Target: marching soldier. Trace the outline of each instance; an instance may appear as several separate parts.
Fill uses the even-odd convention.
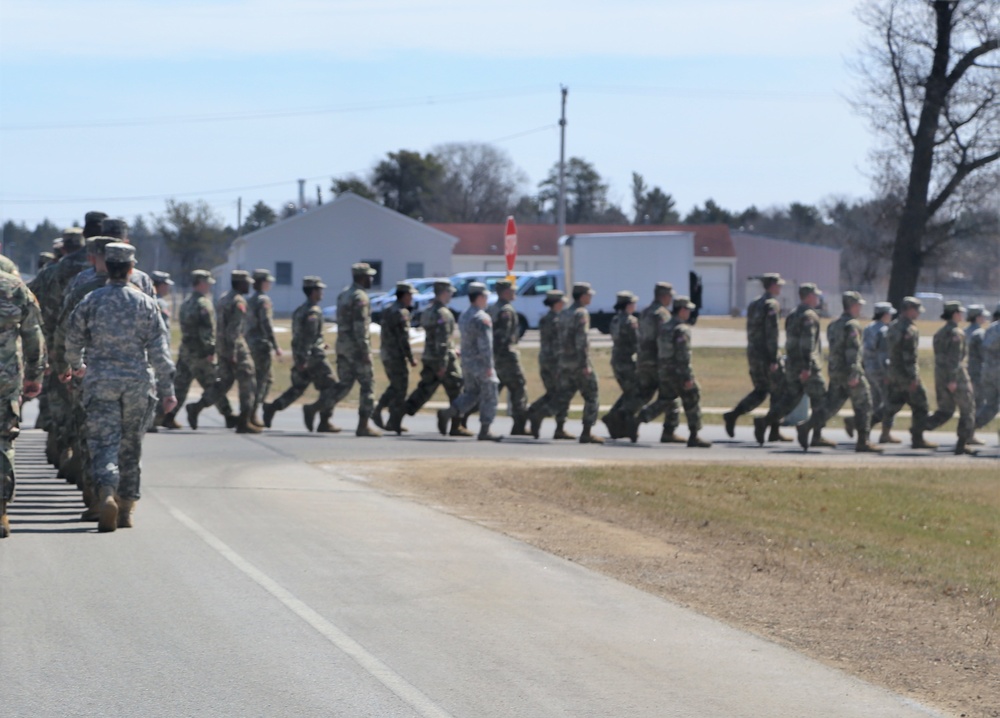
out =
[[[885,414],[890,421],[904,404],[909,404],[912,412],[911,429],[912,447],[916,449],[937,449],[937,444],[925,440],[923,435],[926,428],[929,410],[927,395],[920,378],[918,368],[919,331],[914,322],[924,310],[922,302],[915,297],[904,297],[899,315],[890,327],[887,336],[889,351],[889,378]]]
[[[661,327],[658,340],[659,392],[661,400],[672,403],[681,400],[689,428],[688,447],[709,448],[712,442],[699,438],[698,434],[702,427],[700,403],[700,387],[695,379],[691,365],[691,332],[689,320],[696,307],[687,296],[679,296],[674,299],[671,321]],[[640,423],[648,419],[645,408],[639,415]],[[636,426],[631,440],[636,441]]]
[[[10,530],[6,506],[14,499],[15,483],[15,456],[14,443],[19,434],[20,410],[22,399],[37,396],[41,390],[41,379],[46,363],[44,337],[40,325],[40,310],[36,299],[18,275],[0,271],[0,400],[0,478],[3,482],[0,497],[0,539],[8,537]]]
[[[410,309],[416,288],[408,282],[398,282],[395,289],[396,301],[382,310],[380,356],[390,385],[381,396],[375,408],[372,419],[376,426],[401,434],[403,429],[399,422],[405,410],[405,404],[408,391],[410,368],[417,366],[413,356],[409,335],[411,323]],[[390,419],[388,424],[383,423],[381,412],[386,406],[389,410]]]
[[[533,402],[528,410],[528,416],[555,414],[557,426],[553,438],[557,440],[576,440],[577,437],[565,431],[567,409],[558,403],[560,338],[559,333],[559,314],[563,311],[565,304],[565,293],[561,290],[553,289],[547,291],[543,302],[550,310],[539,320],[540,347],[538,357],[539,368],[545,394]]]
[[[512,303],[517,288],[510,280],[502,279],[496,282],[495,288],[498,295],[498,301],[487,310],[492,322],[495,371],[500,383],[500,388],[507,388],[512,409],[513,426],[511,436],[529,436],[526,427],[528,402],[525,387],[526,383],[517,346],[520,335],[520,325],[518,315]]]
[[[742,399],[734,409],[724,414],[725,429],[729,437],[734,437],[736,423],[739,417],[749,413],[756,408],[770,395],[772,406],[779,401],[785,380],[779,350],[779,325],[781,309],[778,297],[785,282],[778,273],[766,273],[761,276],[764,293],[748,305],[746,326],[747,334],[747,357],[753,390]],[[787,440],[780,432],[780,420],[770,424],[769,441],[783,441]]]
[[[636,354],[638,347],[638,320],[634,315],[639,297],[629,291],[621,291],[616,294],[615,315],[611,320],[610,333],[612,341],[611,367],[622,393],[608,412],[602,419],[612,438],[619,438],[628,434],[628,429],[622,421],[622,407],[634,403],[637,390],[637,373]]]
[[[874,306],[873,321],[866,326],[862,334],[863,348],[863,365],[871,394],[874,414],[882,416],[882,428],[879,444],[901,443],[891,435],[892,418],[884,415],[888,378],[889,356],[887,338],[890,323],[896,314],[896,309],[888,302],[877,302]]]
[[[405,413],[412,416],[430,399],[439,385],[443,386],[450,403],[455,401],[462,389],[462,376],[451,340],[455,329],[455,316],[447,306],[456,288],[447,280],[435,281],[433,288],[435,300],[421,315],[421,325],[426,334],[419,384],[406,400]],[[473,436],[463,424],[465,417],[457,416],[452,419],[449,436]],[[401,416],[393,424],[397,427],[401,426]]]
[[[971,304],[967,309],[968,326],[966,328],[967,366],[975,404],[977,409],[985,392],[982,379],[984,360],[983,342],[986,329],[990,325],[989,316],[984,306],[980,304]],[[974,436],[968,440],[967,445],[980,445],[984,443]]]
[[[158,308],[152,299],[130,288],[128,278],[134,264],[134,248],[124,243],[110,243],[104,249],[109,278],[107,285],[90,293],[74,310],[66,340],[66,358],[74,376],[82,378],[92,476],[97,488],[99,514],[98,531],[105,532],[131,527],[135,502],[140,498],[140,466],[142,437],[153,413],[156,392],[163,396],[163,409],[167,414],[177,406],[172,383],[174,370]],[[155,369],[156,380],[154,388],[149,371],[150,365]],[[120,331],[124,324],[130,331]]]
[[[812,406],[810,418],[798,425],[798,438],[803,450],[809,450],[809,433],[823,427],[829,419],[837,414],[849,397],[854,411],[854,418],[845,420],[848,435],[853,436],[857,432],[856,452],[873,452],[882,450],[870,444],[869,438],[872,421],[872,402],[870,390],[863,368],[863,358],[862,329],[857,319],[865,302],[859,293],[850,290],[842,295],[844,313],[827,327],[827,334],[830,351],[829,361],[830,381],[824,403]]]
[[[314,431],[318,433],[337,433],[341,429],[330,423],[333,410],[336,381],[332,368],[326,358],[323,312],[319,304],[326,286],[318,276],[305,276],[302,289],[307,300],[292,313],[292,344],[293,364],[291,370],[291,386],[273,402],[263,404],[263,421],[265,426],[270,428],[275,413],[286,408],[299,398],[311,384],[319,391],[317,402],[303,407],[304,420],[309,431],[313,431],[314,420],[318,411],[320,420]]]
[[[218,392],[216,406],[225,418],[227,428],[235,428],[237,433],[260,433],[261,428],[250,421],[256,394],[256,380],[255,369],[245,335],[247,322],[248,308],[246,297],[250,287],[250,274],[244,270],[232,270],[231,275],[231,289],[220,297],[217,307],[218,325],[217,340],[218,362]],[[234,383],[238,383],[239,391],[240,412],[238,418],[234,417],[227,393]]]
[[[638,414],[641,410],[649,422],[663,413],[664,419],[660,443],[685,443],[685,440],[675,434],[675,430],[679,423],[679,403],[675,400],[667,402],[662,396],[656,398],[659,386],[658,351],[660,331],[671,318],[670,308],[673,298],[673,288],[669,282],[658,282],[654,288],[654,300],[639,316],[639,345],[637,355],[637,389],[634,403],[626,402],[624,407],[626,435],[632,435],[637,428]]]
[[[486,309],[488,298],[486,285],[478,282],[471,282],[468,287],[469,308],[460,316],[461,354],[463,388],[461,393],[448,408],[438,412],[438,430],[443,435],[447,434],[449,421],[462,416],[466,416],[478,407],[480,415],[480,429],[477,440],[501,441],[503,437],[489,432],[496,414],[498,377],[495,372],[493,342],[494,330],[492,320]]]
[[[765,444],[765,433],[768,428],[780,423],[801,401],[803,394],[808,395],[812,407],[820,406],[825,397],[826,389],[822,374],[820,327],[819,317],[815,310],[819,306],[822,294],[814,283],[804,283],[799,287],[800,305],[786,318],[786,356],[785,385],[781,399],[773,404],[765,417],[755,417],[754,422],[755,437],[759,445]],[[823,439],[820,426],[813,431],[811,446],[835,447],[834,442]]]
[[[256,374],[256,389],[251,421],[259,427],[263,427],[263,422],[259,420],[260,410],[267,397],[273,382],[272,363],[272,350],[277,357],[282,357],[282,351],[276,340],[273,325],[273,302],[267,293],[275,279],[267,269],[258,269],[253,271],[253,278],[255,293],[248,300],[248,315],[247,340],[253,360]]]
[[[946,422],[955,414],[956,405],[959,411],[958,436],[955,454],[976,453],[967,446],[974,433],[976,413],[972,387],[965,364],[966,356],[966,335],[959,325],[966,309],[959,301],[947,301],[941,318],[947,323],[935,334],[933,341],[935,360],[935,386],[938,409],[927,419],[926,430],[933,430]]]
[[[171,341],[171,311],[169,298],[174,283],[169,273],[161,271],[153,271],[150,275],[154,290],[157,305],[166,330],[166,336],[169,348]],[[157,411],[156,416],[148,431],[155,434],[160,426],[172,429],[178,429],[182,428],[173,416],[168,422],[163,412]]]
[[[1000,304],[998,304],[993,314],[993,322],[985,331],[983,337],[983,356],[981,377],[982,397],[977,398],[978,406],[976,417],[976,428],[982,428],[996,417],[1000,410]]]
[[[192,292],[182,304],[179,311],[181,334],[181,342],[176,370],[175,388],[179,407],[183,405],[193,380],[197,380],[202,388],[202,396],[198,401],[185,405],[188,422],[192,429],[197,430],[199,413],[204,409],[215,404],[218,397],[218,372],[216,360],[216,321],[215,310],[210,295],[215,281],[209,270],[192,270],[191,277]],[[164,423],[169,427],[176,422],[176,410],[165,415]]]

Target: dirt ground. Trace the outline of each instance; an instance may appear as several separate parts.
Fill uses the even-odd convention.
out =
[[[368,479],[378,489],[412,499],[501,532],[649,592],[787,646],[837,668],[910,697],[950,715],[972,718],[1000,718],[1000,649],[995,641],[1000,622],[995,605],[972,595],[935,593],[917,581],[905,583],[808,558],[794,549],[776,547],[763,540],[725,534],[712,526],[652,525],[622,511],[599,510],[566,497],[537,471],[527,478],[504,472],[486,471],[474,461],[422,462],[418,472],[411,463],[369,462],[328,467]]]

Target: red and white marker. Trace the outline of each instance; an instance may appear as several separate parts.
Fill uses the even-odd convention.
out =
[[[507,216],[504,243],[504,250],[508,272],[508,279],[514,281],[513,273],[517,255],[517,234],[515,221],[513,216]]]

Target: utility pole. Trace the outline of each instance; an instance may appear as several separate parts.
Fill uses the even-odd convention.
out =
[[[305,179],[298,179],[299,189],[299,211],[301,212],[305,210]]]
[[[566,105],[568,90],[567,86],[561,86],[561,104],[560,135],[559,179],[557,209],[558,236],[562,237],[565,233],[566,211],[565,180],[565,143],[566,121]]]

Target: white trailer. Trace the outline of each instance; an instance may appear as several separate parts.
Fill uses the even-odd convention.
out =
[[[590,282],[596,293],[589,308],[592,316],[592,326],[604,332],[608,331],[614,312],[615,296],[618,291],[629,290],[639,295],[641,308],[650,302],[655,284],[662,281],[670,282],[674,287],[675,294],[691,295],[694,275],[694,233],[685,231],[660,231],[654,232],[602,233],[566,235],[559,239],[560,259],[568,293],[575,282]],[[699,298],[692,297],[697,303]]]

